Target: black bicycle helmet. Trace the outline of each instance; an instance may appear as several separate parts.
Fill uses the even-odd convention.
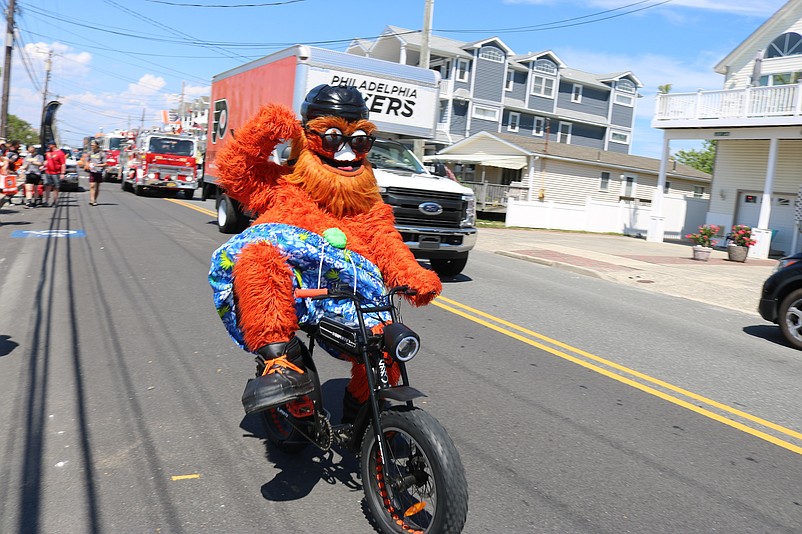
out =
[[[301,107],[301,117],[304,124],[315,118],[323,116],[338,116],[350,121],[355,121],[361,119],[368,119],[369,111],[359,90],[354,87],[334,86],[322,84],[312,89],[307,95]]]

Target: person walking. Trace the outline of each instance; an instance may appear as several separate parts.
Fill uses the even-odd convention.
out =
[[[91,143],[91,150],[87,157],[87,161],[86,168],[89,174],[90,198],[89,202],[90,206],[96,206],[99,193],[100,185],[103,179],[103,170],[106,164],[106,153],[100,149],[98,142],[94,140]]]
[[[7,149],[5,155],[8,162],[8,174],[13,175],[16,177],[18,189],[22,197],[19,203],[21,205],[25,203],[24,196],[24,184],[21,188],[17,172],[22,163],[19,151],[20,151],[20,141],[16,140],[12,140]],[[13,204],[10,198],[9,203]]]
[[[28,145],[27,148],[28,155],[24,158],[23,163],[18,172],[25,175],[25,193],[26,209],[34,208],[40,201],[38,188],[42,180],[42,172],[44,168],[44,157],[38,153],[38,149],[32,145]]]
[[[46,154],[44,184],[44,206],[55,206],[57,202],[61,183],[66,171],[66,157],[63,151],[58,148],[55,142],[50,142],[48,146],[48,150]],[[51,190],[53,194],[53,200],[52,204],[48,203]]]

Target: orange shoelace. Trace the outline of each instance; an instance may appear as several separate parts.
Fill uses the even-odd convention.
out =
[[[304,370],[299,367],[288,361],[286,355],[283,355],[268,362],[262,375],[263,376],[277,372],[281,373],[285,367],[297,372],[300,374],[304,374]]]

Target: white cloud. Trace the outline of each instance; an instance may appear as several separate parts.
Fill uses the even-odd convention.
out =
[[[136,84],[128,84],[128,93],[135,95],[153,95],[159,92],[166,84],[164,78],[150,74],[146,74],[139,78]]]

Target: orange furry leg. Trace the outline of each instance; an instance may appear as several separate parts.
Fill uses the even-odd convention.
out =
[[[292,272],[279,250],[265,241],[244,247],[234,267],[233,274],[234,291],[237,301],[237,313],[245,342],[250,350],[254,351],[269,343],[287,341],[293,336],[298,327],[294,303]]]
[[[354,359],[352,361],[351,379],[346,387],[347,391],[361,404],[367,402],[369,395],[369,387],[365,365]],[[390,384],[394,386],[398,384],[400,380],[401,374],[399,365],[385,352],[384,355],[385,361],[391,363],[387,368],[388,377]],[[371,329],[374,334],[382,333],[384,325],[380,324]]]

